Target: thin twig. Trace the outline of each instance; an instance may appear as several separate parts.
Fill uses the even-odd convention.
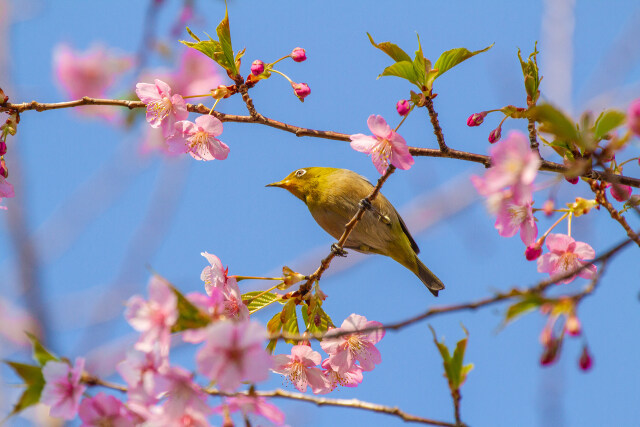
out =
[[[541,159],[542,157],[539,150],[539,143],[537,139],[537,135],[535,123],[535,120],[529,117],[528,122],[528,127],[530,146],[531,150],[535,152]]]
[[[602,184],[599,185],[595,180],[590,180],[589,183],[592,190],[596,196],[596,201],[608,211],[612,219],[618,222],[623,227],[626,232],[628,237],[632,240],[640,247],[640,237],[629,225],[626,220],[607,199],[605,190]],[[615,186],[618,183],[614,183]]]
[[[438,115],[433,106],[433,101],[431,97],[427,96],[425,99],[425,106],[427,107],[433,128],[436,136],[440,151],[446,154],[450,149],[446,144],[444,140],[443,132],[439,124]]]

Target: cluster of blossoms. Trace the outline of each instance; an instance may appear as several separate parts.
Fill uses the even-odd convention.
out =
[[[69,419],[79,416],[85,425],[116,425],[125,427],[139,425],[209,426],[208,416],[219,413],[227,420],[230,413],[241,412],[244,417],[252,414],[264,417],[277,425],[284,424],[284,414],[264,398],[247,393],[224,397],[221,405],[214,407],[209,406],[206,388],[197,382],[194,374],[170,363],[171,333],[179,322],[178,295],[165,279],[155,275],[149,280],[149,297],[132,296],[127,303],[125,318],[140,336],[123,361],[117,364],[117,371],[127,384],[127,398],[125,402],[105,393],[83,398],[90,376],[84,372],[85,359],[77,358],[73,367],[64,361],[52,360],[44,365],[43,374],[46,383],[40,401],[50,406],[51,416]],[[265,348],[267,330],[257,322],[249,319],[249,312],[241,297],[236,278],[230,275],[216,255],[203,252],[209,264],[200,274],[206,293],[191,293],[185,297],[210,319],[209,326],[183,330],[182,339],[186,342],[201,345],[195,356],[197,371],[222,393],[234,395],[243,384],[254,384],[267,380],[270,370],[283,375],[302,393],[309,386],[314,393],[328,393],[340,385],[353,388],[362,382],[362,372],[371,370],[382,361],[376,345],[384,335],[382,325],[355,314],[348,317],[339,328],[331,329],[320,344],[328,356],[325,360],[307,344],[293,346],[290,354],[269,355]]]
[[[373,135],[355,134],[350,136],[351,142],[351,147],[357,151],[365,153],[371,156],[374,166],[380,174],[384,174],[390,164],[400,169],[407,170],[414,164],[414,160],[403,137],[390,128],[385,119],[378,115],[372,115],[367,119],[367,124]]]

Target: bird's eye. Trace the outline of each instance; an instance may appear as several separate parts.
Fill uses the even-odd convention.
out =
[[[295,174],[296,177],[302,177],[306,172],[306,170],[304,169],[300,169],[296,171]]]

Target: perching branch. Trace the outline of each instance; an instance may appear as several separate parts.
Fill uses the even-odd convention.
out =
[[[300,137],[305,136],[334,140],[350,141],[350,135],[338,132],[310,129],[288,124],[265,117],[257,113],[256,117],[227,114],[214,111],[213,115],[223,122],[250,123],[257,123],[295,134]],[[79,100],[55,103],[40,103],[35,101],[17,104],[9,103],[0,104],[0,111],[15,111],[19,112],[34,110],[39,112],[56,109],[71,108],[86,105],[107,105],[125,107],[131,109],[147,107],[140,101],[108,99],[99,99],[84,97]],[[446,150],[415,147],[409,147],[410,153],[418,158],[422,156],[429,157],[448,158],[479,163],[488,168],[491,164],[489,156],[451,149],[447,146]],[[640,179],[626,176],[612,174],[604,171],[589,170],[583,172],[580,176],[592,179],[609,182],[616,182],[640,189]],[[570,168],[561,164],[542,160],[539,170],[563,174],[570,171]],[[201,114],[210,114],[210,108],[202,104],[187,104],[188,111]]]

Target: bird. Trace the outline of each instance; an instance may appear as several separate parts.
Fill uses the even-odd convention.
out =
[[[305,203],[314,219],[325,231],[336,239],[340,238],[345,230],[345,226],[356,214],[362,201],[371,193],[374,187],[367,179],[353,171],[346,169],[323,167],[306,167],[295,170],[280,181],[265,185],[268,187],[277,187],[285,189]],[[366,211],[344,244],[345,248],[368,254],[378,254],[390,257],[414,273],[424,284],[433,295],[437,297],[440,290],[444,289],[444,285],[440,279],[424,265],[417,255],[420,250],[403,220],[395,208],[380,192],[370,204],[365,203]]]

